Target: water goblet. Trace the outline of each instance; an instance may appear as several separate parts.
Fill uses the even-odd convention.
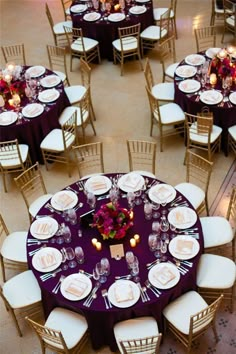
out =
[[[131,265],[131,270],[130,274],[132,275],[133,279],[135,282],[139,282],[140,280],[139,275],[138,277],[139,273],[139,262],[137,257],[135,255],[134,260],[134,261]]]
[[[72,236],[71,238],[71,232],[69,227],[67,226],[65,226],[63,232],[63,236],[65,243],[70,243],[71,241]]]
[[[161,257],[161,261],[165,262],[167,258],[165,255],[167,251],[167,243],[165,241],[161,240],[161,248],[160,248],[162,256]]]
[[[71,268],[75,268],[77,266],[77,262],[73,259],[75,259],[75,253],[72,247],[67,247],[65,250],[67,260],[69,261],[68,266]]]
[[[101,283],[105,283],[107,280],[107,278],[105,274],[105,271],[101,263],[102,262],[98,262],[95,267],[96,271],[99,276],[99,282]]]
[[[152,203],[153,213],[153,217],[154,219],[158,219],[160,217],[160,213],[156,210],[159,210],[160,206],[160,204],[155,202]]]
[[[103,267],[104,271],[104,275],[106,276],[110,275],[110,263],[108,259],[109,258],[103,257],[105,258],[102,258],[100,262],[102,267]]]
[[[84,262],[84,252],[82,248],[83,247],[78,246],[76,247],[75,248],[75,255],[76,259],[79,264],[83,264]]]
[[[58,230],[55,235],[57,237],[56,239],[56,243],[60,244],[64,243],[64,239],[63,235],[65,226],[65,223],[63,223],[59,226]]]
[[[132,251],[127,251],[125,255],[126,261],[128,268],[129,269],[131,269],[131,264],[133,263],[134,259],[134,255]]]
[[[127,195],[127,199],[130,210],[131,209],[134,207],[135,203],[134,204],[135,198],[136,197],[134,192],[128,192]]]
[[[75,209],[72,208],[67,210],[68,221],[69,221],[71,225],[76,225],[77,223],[77,215]]]
[[[96,196],[93,194],[95,193],[89,192],[87,194],[87,202],[92,210],[93,209],[94,209],[96,205]]]
[[[158,236],[160,233],[160,223],[158,221],[154,221],[152,224],[152,229],[153,233],[157,234]]]
[[[149,234],[148,238],[148,242],[149,248],[151,252],[155,252],[156,251],[157,241],[157,235],[154,233],[150,233],[152,234]]]
[[[135,197],[135,204],[137,205],[141,205],[142,203],[141,194],[142,196],[142,189],[141,189],[135,192],[136,199]]]
[[[152,217],[152,204],[148,202],[146,203],[144,203],[144,212],[145,218],[146,220],[150,220]]]
[[[161,218],[160,226],[160,230],[163,232],[167,232],[169,229],[169,222],[167,220],[165,215],[164,214]]]
[[[155,257],[160,259],[162,255],[161,250],[162,244],[162,240],[158,237],[157,236],[156,247],[156,252],[154,253]]]

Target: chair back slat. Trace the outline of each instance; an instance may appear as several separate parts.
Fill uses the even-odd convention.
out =
[[[159,348],[162,335],[160,334],[157,336],[152,336],[144,338],[136,339],[124,340],[119,342],[122,348],[124,354],[148,354],[157,354]]]
[[[81,177],[95,173],[104,173],[103,147],[103,145],[100,141],[96,143],[86,144],[83,145],[73,146],[73,149],[79,172],[80,177]]]
[[[14,62],[14,64],[26,65],[26,61],[25,54],[24,44],[18,44],[14,45],[8,46],[3,46],[1,47],[2,49],[3,56],[6,63],[10,62]]]
[[[130,171],[137,170],[142,170],[149,171],[154,174],[155,174],[156,151],[157,144],[154,142],[143,141],[133,140],[128,140],[127,143],[128,154],[129,160]]]

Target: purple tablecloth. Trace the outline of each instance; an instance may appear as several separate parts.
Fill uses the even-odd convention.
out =
[[[43,113],[35,118],[27,119],[22,118],[22,123],[17,122],[13,124],[6,126],[0,126],[0,141],[4,141],[13,140],[17,138],[19,143],[29,144],[29,150],[32,162],[33,164],[37,161],[41,163],[43,162],[42,155],[40,147],[40,143],[44,138],[52,129],[60,127],[58,120],[59,117],[64,108],[70,105],[68,98],[65,93],[63,84],[61,83],[55,87],[60,92],[60,96],[55,102],[48,104],[45,108]],[[25,96],[20,107],[22,107],[29,103],[28,99]],[[44,76],[52,74],[51,70],[46,70],[45,74],[37,80]]]
[[[134,5],[143,5],[133,2],[132,2],[130,6],[126,5],[124,12],[126,17],[123,21],[115,22],[111,22],[104,19],[110,14],[101,12],[102,16],[98,21],[93,22],[89,22],[83,19],[84,14],[95,10],[91,7],[89,10],[79,14],[71,13],[73,23],[73,27],[83,29],[83,35],[97,40],[99,43],[101,57],[109,60],[113,60],[113,56],[112,41],[118,38],[118,27],[126,27],[131,26],[138,23],[141,23],[141,31],[147,27],[154,24],[153,11],[153,7],[152,0],[144,4],[148,10],[144,13],[139,15],[134,15],[129,12],[129,8]],[[115,12],[114,8],[112,8],[111,13]],[[79,1],[75,1],[73,4],[79,3]]]
[[[100,234],[96,228],[85,228],[78,224],[70,227],[72,234],[72,242],[69,244],[64,243],[60,245],[56,243],[57,235],[50,239],[47,245],[55,247],[59,249],[70,246],[73,247],[80,245],[83,247],[85,254],[85,263],[72,269],[68,268],[67,270],[44,282],[40,280],[41,273],[35,270],[32,265],[32,257],[28,256],[29,267],[32,269],[37,279],[42,290],[43,303],[46,317],[52,309],[58,306],[70,309],[77,312],[82,312],[85,316],[88,323],[92,344],[94,349],[98,349],[104,345],[108,345],[113,352],[117,349],[113,331],[114,324],[120,321],[136,317],[150,315],[156,318],[159,325],[160,330],[162,330],[162,310],[168,303],[185,292],[196,288],[196,267],[200,256],[203,250],[203,241],[199,217],[194,227],[198,228],[199,235],[200,251],[195,257],[191,259],[193,266],[186,275],[181,275],[179,283],[171,289],[163,290],[161,295],[158,299],[152,292],[148,290],[150,301],[143,303],[141,297],[136,304],[128,308],[117,308],[113,306],[110,310],[105,309],[104,300],[98,290],[98,296],[93,302],[89,309],[83,305],[84,300],[78,301],[70,301],[64,298],[60,292],[56,295],[52,293],[52,289],[58,281],[61,274],[67,275],[78,272],[80,268],[91,273],[97,262],[103,257],[107,257],[111,265],[111,272],[106,283],[101,288],[108,288],[114,281],[115,275],[125,275],[129,273],[125,259],[117,260],[111,258],[109,248],[111,241],[102,241]],[[138,258],[140,263],[140,277],[142,286],[148,277],[148,271],[145,264],[152,261],[156,258],[149,249],[148,242],[148,236],[151,232],[153,219],[149,221],[144,218],[143,204],[134,207],[134,225],[128,232],[125,238],[119,243],[123,243],[124,248],[124,252],[132,250]],[[84,203],[84,206],[78,210],[77,214],[80,215],[89,210],[84,194],[81,190],[79,193],[79,201]],[[135,248],[131,248],[129,241],[132,236],[137,233],[141,236],[141,241]],[[101,240],[102,244],[102,251],[98,251],[92,246],[91,239],[94,237]],[[121,206],[127,207],[127,198],[120,198],[119,202]],[[60,223],[64,221],[61,215],[54,213],[54,218]],[[97,201],[96,210],[104,203],[108,202],[109,199]],[[38,214],[44,215],[50,213],[46,208],[42,208]],[[38,245],[28,245],[27,252],[39,247]],[[78,237],[78,229],[81,229],[83,234],[82,238]],[[170,203],[167,206],[159,208],[159,212],[170,207]],[[77,184],[72,184],[71,187],[79,191]],[[167,252],[167,258],[173,261],[173,257]],[[32,239],[30,231],[28,235]],[[95,282],[92,278],[93,287]],[[174,232],[168,231],[169,234]],[[115,175],[107,175],[110,177]]]
[[[187,94],[181,91],[178,86],[181,81],[177,75],[175,75],[175,102],[180,105],[182,109],[186,112],[194,115],[201,112],[203,108],[207,106],[214,116],[214,124],[222,128],[222,149],[227,155],[228,137],[228,128],[236,124],[236,105],[226,102],[221,103],[214,105],[208,105],[202,102],[199,98],[198,91],[194,94]],[[232,84],[231,91],[236,91],[236,84]],[[199,75],[197,74],[191,78],[199,81]],[[219,82],[215,89],[222,90],[221,85],[220,87]],[[180,64],[181,65],[186,64],[184,59]],[[206,89],[210,89],[211,87],[206,85]],[[204,54],[203,52],[198,54]]]

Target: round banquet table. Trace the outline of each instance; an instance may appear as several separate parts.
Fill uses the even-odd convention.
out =
[[[179,86],[183,79],[183,78],[175,74],[175,78],[174,82],[175,86],[175,96],[174,101],[181,106],[181,107],[185,112],[196,115],[196,114],[201,112],[205,107],[211,112],[213,112],[214,120],[214,124],[222,128],[222,149],[227,156],[228,138],[228,128],[236,124],[236,104],[231,103],[228,99],[217,104],[207,104],[200,99],[199,91],[192,93],[186,93],[180,90]],[[194,79],[200,81],[201,77],[197,72],[196,74],[185,79]],[[215,89],[223,93],[221,84],[219,79],[215,87]],[[236,82],[230,87],[230,92],[236,92]],[[206,56],[205,52],[198,53],[204,56],[206,60],[210,61],[211,59]],[[206,83],[205,90],[211,89],[211,85]],[[185,59],[180,62],[179,67],[186,64]],[[203,93],[204,90],[201,86],[200,89]]]
[[[112,22],[108,20],[109,13],[107,11],[103,12],[99,8],[99,13],[101,13],[101,18],[96,21],[91,22],[84,20],[83,16],[87,13],[96,11],[92,7],[83,12],[79,13],[75,13],[71,12],[73,27],[78,28],[82,28],[84,36],[92,38],[99,42],[100,52],[102,58],[106,58],[111,61],[113,60],[113,51],[112,42],[118,38],[118,27],[126,27],[141,23],[141,31],[147,27],[154,24],[153,11],[153,5],[151,0],[142,3],[137,1],[131,1],[131,4],[126,6],[124,10],[125,18],[124,20],[117,22]],[[135,5],[142,5],[146,7],[146,12],[141,14],[135,15],[129,12],[129,9]],[[116,11],[113,6],[110,13],[119,13],[122,11],[118,10]],[[74,1],[72,6],[74,5],[82,2],[78,1]]]
[[[103,241],[97,229],[89,227],[83,226],[79,222],[76,226],[68,224],[71,230],[72,236],[71,243],[58,244],[56,235],[48,240],[47,246],[54,247],[60,250],[64,247],[69,247],[82,246],[85,254],[85,263],[79,264],[74,268],[69,268],[60,272],[54,277],[43,282],[40,278],[41,273],[34,268],[32,264],[32,258],[29,254],[29,252],[40,247],[36,244],[28,244],[27,248],[29,268],[34,272],[42,291],[42,296],[45,315],[47,317],[51,310],[57,306],[70,309],[76,312],[82,312],[87,319],[92,345],[95,350],[107,344],[112,351],[116,351],[117,347],[113,332],[113,327],[116,322],[132,318],[150,315],[157,320],[160,330],[163,330],[162,317],[162,311],[165,306],[183,293],[196,288],[196,269],[200,256],[203,251],[203,242],[201,225],[198,216],[197,220],[193,227],[196,228],[199,239],[198,240],[200,247],[199,251],[196,256],[190,259],[192,263],[192,267],[188,267],[188,272],[184,275],[180,275],[180,279],[176,286],[169,289],[161,290],[161,295],[157,298],[148,288],[147,290],[150,300],[143,303],[141,297],[133,306],[125,308],[119,308],[114,306],[109,309],[105,308],[104,300],[101,294],[101,289],[108,288],[115,280],[115,276],[125,275],[129,274],[126,263],[125,256],[118,260],[111,258],[109,247],[114,241],[107,240]],[[61,274],[67,276],[71,274],[76,273],[81,269],[92,274],[95,265],[103,256],[109,259],[111,267],[111,272],[106,281],[97,292],[97,298],[93,300],[92,304],[89,308],[84,306],[84,299],[77,301],[71,301],[65,298],[59,290],[57,294],[52,293],[52,290],[59,280]],[[124,253],[132,250],[139,260],[140,266],[140,282],[142,286],[148,277],[148,272],[146,264],[155,260],[154,254],[149,250],[148,241],[148,236],[152,230],[152,222],[159,219],[146,220],[144,216],[143,203],[140,205],[135,205],[133,209],[134,215],[134,223],[133,227],[129,229],[126,235],[123,239],[114,242],[117,243],[122,243],[124,248]],[[82,207],[78,209],[77,214],[79,216],[90,210],[86,200],[85,194],[79,188],[78,184],[74,183],[70,187],[77,191],[78,201],[83,203]],[[137,233],[140,235],[140,241],[135,248],[131,248],[130,243],[130,238]],[[120,206],[127,208],[127,202],[126,193],[120,191],[120,195],[119,202]],[[102,242],[102,250],[98,252],[91,242],[92,238],[96,238]],[[105,193],[104,199],[100,200],[99,195],[97,198],[96,211],[103,204],[109,202],[109,199]],[[59,224],[66,221],[64,220],[61,212],[53,212],[53,218],[57,220]],[[52,214],[49,210],[44,207],[39,211],[38,216]],[[160,206],[159,213],[163,210],[169,211],[172,203],[169,203],[164,206]],[[168,260],[174,261],[168,250],[166,254]],[[118,176],[115,174],[105,175],[111,179]],[[156,181],[149,178],[147,186]],[[28,236],[28,241],[33,238],[30,230]],[[78,237],[78,230],[82,230],[82,237]],[[93,288],[95,284],[95,280],[91,278]],[[174,232],[169,230],[168,235]],[[181,195],[177,192],[176,197]]]
[[[60,128],[58,118],[65,107],[69,106],[70,103],[64,89],[63,83],[61,82],[54,87],[59,93],[59,97],[54,101],[45,104],[42,114],[31,118],[22,116],[22,119],[18,120],[12,124],[4,126],[0,124],[0,141],[7,141],[17,139],[19,143],[26,144],[28,145],[32,163],[38,162],[43,163],[42,152],[41,154],[40,144],[46,135],[54,128]],[[38,93],[46,89],[40,85],[40,80],[49,75],[54,73],[50,70],[46,69],[43,75],[33,78],[38,82],[37,91],[37,98],[31,102],[41,103],[38,99]],[[21,97],[20,111],[30,103],[28,98],[23,94]],[[12,107],[6,102],[5,106],[1,109],[0,107],[0,113],[7,110],[14,110],[14,107]],[[25,83],[24,74],[29,67],[23,67],[23,69],[20,80],[16,80]],[[14,81],[12,81],[13,85]]]

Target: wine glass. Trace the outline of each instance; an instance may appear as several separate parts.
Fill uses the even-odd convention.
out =
[[[79,264],[83,264],[84,262],[84,252],[82,248],[83,247],[78,246],[76,247],[75,248],[75,255],[76,259]]]
[[[131,269],[131,264],[133,263],[134,259],[134,253],[131,251],[127,251],[125,255],[126,260],[128,268],[129,269]]]
[[[92,210],[93,209],[94,209],[96,205],[96,198],[94,194],[95,193],[89,192],[87,194],[87,202]]]
[[[136,197],[134,192],[128,192],[127,195],[127,199],[130,210],[131,209],[134,207],[135,203],[134,204],[135,198]]]
[[[135,256],[134,255],[134,260],[131,264],[131,272],[130,274],[132,275],[133,279],[135,282],[139,282],[140,280],[139,275],[138,277],[139,273],[139,261],[137,257]]]
[[[154,221],[152,224],[152,229],[153,233],[158,234],[156,235],[160,234],[160,223],[158,221]]]
[[[99,276],[99,282],[101,283],[105,283],[107,280],[107,276],[105,274],[105,270],[101,263],[102,262],[97,262],[99,263],[96,263],[95,269],[97,273]]]
[[[71,225],[76,225],[77,223],[77,216],[76,211],[72,208],[70,209],[68,209],[67,212],[68,221],[69,221]]]
[[[102,267],[103,267],[105,277],[106,276],[110,275],[110,263],[108,259],[109,258],[104,258],[106,257],[102,258],[100,262]]]
[[[149,248],[151,252],[155,252],[156,251],[157,241],[157,235],[155,233],[151,233],[148,237],[148,242]]]
[[[145,218],[146,220],[150,220],[152,217],[152,204],[148,202],[144,204],[144,212]]]
[[[73,259],[75,259],[75,253],[72,247],[67,247],[65,250],[67,260],[69,260],[68,266],[71,268],[75,268],[77,266],[77,262]]]
[[[63,235],[62,233],[65,243],[70,243],[72,238],[70,228],[67,226],[65,226],[63,230]]]

